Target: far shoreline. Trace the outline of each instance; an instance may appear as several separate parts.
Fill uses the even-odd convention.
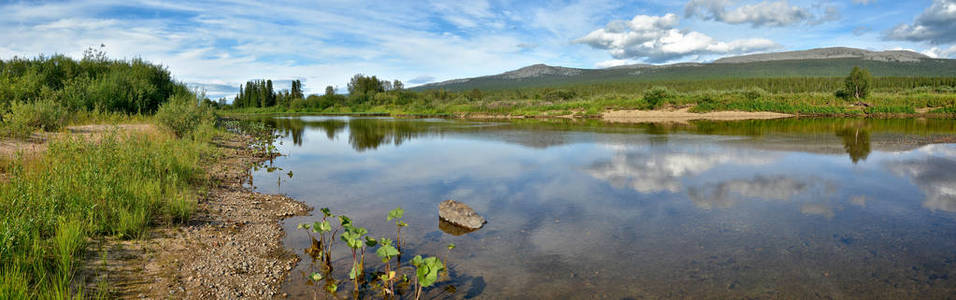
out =
[[[672,109],[648,110],[629,109],[615,110],[607,110],[599,114],[529,114],[462,112],[450,113],[412,113],[390,112],[345,112],[301,111],[239,111],[223,110],[219,112],[226,116],[242,117],[263,116],[328,116],[351,117],[430,118],[472,120],[510,120],[533,119],[599,120],[611,123],[686,123],[690,121],[731,121],[764,120],[795,118],[834,118],[857,119],[863,118],[878,119],[908,119],[915,118],[956,119],[955,114],[926,112],[918,113],[889,113],[827,114],[795,114],[764,111],[727,111],[693,112],[688,108]]]

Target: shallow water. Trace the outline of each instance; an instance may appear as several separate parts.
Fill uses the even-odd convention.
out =
[[[720,122],[662,125],[621,125],[561,120],[505,122],[329,117],[263,118],[283,134],[278,147],[286,155],[275,160],[271,167],[253,170],[253,183],[263,193],[284,193],[316,208],[329,207],[335,214],[346,214],[376,237],[395,237],[395,226],[384,219],[388,210],[399,206],[405,209],[405,265],[412,255],[439,255],[451,269],[450,276],[426,291],[429,298],[944,298],[956,295],[956,143],[956,120],[837,120],[827,119]],[[311,240],[295,224],[318,220],[315,216],[287,219],[285,244],[304,258],[283,286],[293,298],[328,298],[303,276],[316,267],[304,253]],[[483,229],[458,236],[439,229],[437,204],[448,198],[469,204],[489,221]],[[334,255],[340,297],[351,297],[347,273],[352,258],[340,242]],[[370,253],[367,270],[382,267]],[[449,242],[458,245],[453,251],[445,247]]]

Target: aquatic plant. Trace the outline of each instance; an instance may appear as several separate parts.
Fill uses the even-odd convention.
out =
[[[423,287],[428,287],[434,284],[438,280],[438,276],[441,271],[445,270],[445,266],[443,262],[436,257],[432,257],[424,258],[420,255],[414,257],[411,262],[416,268],[416,300],[421,297]]]
[[[392,246],[392,240],[385,238],[380,238],[379,243],[380,247],[376,251],[376,255],[380,257],[386,268],[385,273],[379,276],[379,278],[382,282],[385,293],[387,295],[394,293],[391,283],[396,277],[396,272],[391,270],[390,260],[400,254],[399,250]]]
[[[359,280],[363,274],[364,254],[366,243],[364,242],[370,242],[370,240],[363,241],[363,237],[368,233],[367,229],[360,227],[356,227],[351,224],[351,220],[345,216],[339,216],[343,227],[345,230],[340,237],[348,246],[351,250],[352,254],[352,267],[349,273],[349,278],[352,279],[355,285],[355,291],[357,294],[359,287]],[[362,256],[360,261],[359,259],[359,252]]]
[[[398,207],[388,212],[386,220],[390,221],[394,220],[397,228],[397,233],[395,243],[396,241],[396,248],[400,250],[402,248],[401,235],[401,228],[409,225],[400,220],[404,214],[404,210],[400,207]]]

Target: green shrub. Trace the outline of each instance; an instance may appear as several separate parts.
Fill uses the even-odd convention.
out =
[[[746,99],[750,101],[754,101],[758,100],[768,93],[764,90],[758,87],[753,87],[747,89],[742,92],[742,94]]]
[[[544,99],[549,101],[568,100],[575,98],[577,94],[573,90],[569,91],[569,90],[560,89],[558,90],[551,90],[547,91],[544,95]]]
[[[63,108],[52,100],[41,100],[30,103],[14,103],[10,106],[9,111],[2,115],[3,135],[22,138],[28,137],[36,130],[55,131],[62,127],[65,122],[67,114]]]
[[[672,92],[665,87],[661,86],[655,86],[645,91],[643,96],[646,103],[652,108],[657,108],[661,106],[666,100],[672,96]]]
[[[215,118],[210,110],[199,105],[197,101],[190,95],[186,94],[182,94],[173,97],[168,101],[160,106],[156,113],[156,117],[162,125],[173,131],[178,137],[187,137],[204,123],[213,123]]]

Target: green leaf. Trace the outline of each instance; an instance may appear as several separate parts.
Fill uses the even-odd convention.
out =
[[[420,256],[416,256],[412,264],[416,266],[416,275],[419,283],[424,287],[430,286],[436,282],[438,278],[438,274],[444,269],[444,264],[436,257],[429,257],[422,260]]]
[[[403,217],[404,211],[401,207],[399,207],[388,212],[387,221],[390,221],[394,219],[400,219]]]
[[[400,221],[396,224],[401,227],[405,227],[409,225],[403,222]]]
[[[356,227],[358,228],[354,228],[354,233],[357,233],[360,238],[362,235],[366,235],[368,232],[368,230],[366,228],[362,227]]]
[[[320,222],[316,222],[311,225],[311,228],[313,232],[320,232],[321,223]]]
[[[453,243],[449,243],[447,246],[448,249],[451,250],[455,248],[457,246]]]
[[[333,283],[331,283],[327,288],[327,290],[331,293],[335,293],[337,290],[337,285]]]
[[[297,229],[301,230],[302,229],[309,229],[310,225],[305,223],[301,223],[297,225]]]
[[[312,281],[316,281],[316,282],[321,280],[324,278],[322,274],[318,273],[312,273],[309,277]]]
[[[417,267],[421,265],[423,261],[422,257],[420,255],[413,257],[412,262],[411,260],[412,265]]]
[[[331,217],[332,215],[329,208],[323,208],[319,210],[323,213],[323,215],[326,217]]]
[[[389,260],[393,257],[399,255],[400,253],[396,248],[389,244],[381,244],[383,245],[376,250],[376,255],[382,258],[383,262],[387,262]]]
[[[365,239],[366,240],[365,243],[367,247],[375,247],[378,243],[378,241],[372,237],[366,236]]]
[[[326,220],[325,220],[320,223],[318,223],[319,225],[319,230],[322,232],[327,232],[331,231],[331,224]]]
[[[338,217],[342,226],[344,227],[351,224],[351,219],[348,217],[343,215]]]
[[[353,280],[358,276],[358,272],[356,267],[357,266],[353,265],[349,273],[349,279],[353,279]]]

